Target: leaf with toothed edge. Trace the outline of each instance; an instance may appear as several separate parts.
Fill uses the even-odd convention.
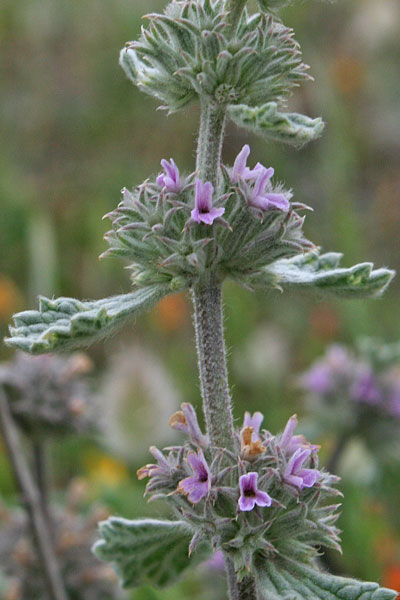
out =
[[[378,297],[383,293],[395,275],[394,271],[384,268],[373,270],[373,263],[363,263],[347,268],[340,267],[342,254],[336,253],[320,254],[318,249],[292,258],[278,260],[263,269],[262,272],[252,277],[249,284],[255,288],[305,288],[314,289],[324,294],[350,298],[359,298]]]
[[[124,588],[136,587],[148,583],[160,587],[164,587],[174,582],[186,568],[208,558],[211,552],[209,545],[202,543],[190,557],[188,553],[189,546],[193,533],[186,522],[149,519],[131,520],[116,517],[112,517],[100,524],[100,533],[102,538],[93,546],[93,552],[99,559],[111,563],[115,569]]]
[[[256,584],[259,600],[394,600],[397,595],[395,591],[380,587],[378,583],[363,582],[353,579],[335,576],[307,565],[288,560],[265,560],[259,559],[255,566],[256,570]]]
[[[283,113],[278,111],[278,106],[276,102],[270,102],[261,106],[251,107],[244,104],[229,107],[229,114],[236,125],[246,128],[257,134],[267,138],[286,143],[299,147],[318,138],[322,133],[324,129],[324,123],[321,118],[317,118],[313,119],[307,116],[295,113]]]
[[[15,327],[10,327],[10,337],[5,339],[6,345],[34,354],[40,354],[55,351],[62,351],[69,348],[88,345],[97,339],[108,335],[123,325],[129,318],[138,313],[153,306],[159,300],[172,291],[168,286],[150,285],[126,294],[93,301],[80,301],[76,299],[63,297],[52,300],[43,297],[39,298],[39,311],[31,310],[18,313],[13,317]]]

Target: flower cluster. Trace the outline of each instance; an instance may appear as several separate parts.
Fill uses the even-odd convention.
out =
[[[138,479],[149,478],[146,490],[151,499],[164,499],[169,502],[181,520],[186,520],[193,533],[190,552],[206,539],[215,550],[221,550],[232,558],[238,571],[243,574],[251,570],[254,558],[261,555],[276,558],[285,554],[290,546],[290,555],[308,561],[317,555],[316,546],[327,546],[339,549],[338,532],[334,525],[338,505],[327,505],[326,498],[340,493],[332,487],[337,478],[318,468],[318,447],[311,444],[301,435],[295,435],[296,416],[291,417],[282,433],[275,436],[261,428],[263,417],[262,413],[245,414],[243,425],[236,433],[236,452],[211,447],[199,427],[193,407],[189,404],[183,404],[182,409],[171,417],[170,424],[173,428],[186,434],[188,440],[182,445],[167,448],[162,452],[153,446],[150,450],[157,462],[138,469]]]
[[[83,354],[76,354],[66,358],[62,358],[46,354],[38,357],[33,357],[23,353],[17,353],[13,360],[0,366],[0,382],[7,396],[13,416],[20,427],[30,436],[55,435],[71,433],[80,433],[96,428],[96,420],[92,397],[83,376],[92,368],[89,358]]]
[[[112,567],[99,563],[89,549],[94,540],[97,521],[108,514],[108,510],[103,506],[98,505],[87,511],[88,499],[87,487],[83,481],[78,479],[71,482],[65,498],[65,504],[54,510],[54,528],[56,555],[62,566],[62,574],[68,597],[83,600],[95,600],[99,598],[107,598],[107,600],[121,600],[125,597],[117,584],[117,579]],[[4,595],[1,595],[2,600],[42,600],[48,597],[36,551],[32,544],[29,526],[25,517],[20,510],[1,508],[0,517],[1,536],[0,543],[0,573],[6,580]]]
[[[164,14],[148,14],[149,27],[143,30],[138,42],[129,42],[121,52],[120,63],[130,80],[142,90],[160,100],[164,108],[175,111],[180,109],[198,96],[206,96],[211,101],[221,104],[238,104],[245,103],[251,106],[285,98],[296,85],[308,78],[307,67],[303,62],[299,46],[293,38],[293,31],[282,24],[279,19],[263,12],[252,15],[245,8],[234,38],[230,40],[231,34],[222,2],[215,0],[201,0],[195,3],[185,0],[171,2],[166,8]]]
[[[271,179],[275,169],[265,167],[259,163],[251,170],[247,165],[250,148],[246,144],[238,155],[232,168],[223,167],[220,187],[217,192],[211,182],[199,180],[194,172],[188,176],[182,175],[173,159],[161,161],[163,170],[154,181],[147,181],[132,192],[123,189],[123,199],[118,208],[107,215],[111,219],[113,228],[105,235],[110,247],[102,256],[116,256],[131,260],[135,284],[140,285],[157,283],[170,285],[172,289],[179,289],[195,282],[207,271],[214,271],[222,279],[228,276],[242,281],[257,274],[265,266],[281,258],[288,258],[315,247],[303,235],[302,228],[304,217],[300,217],[297,211],[309,208],[304,205],[290,202],[291,193],[280,186],[273,186]]]
[[[313,410],[319,406],[321,410],[327,410],[331,413],[336,413],[335,421],[340,420],[345,427],[353,427],[360,423],[375,419],[388,417],[400,420],[400,376],[399,365],[393,364],[391,360],[378,362],[366,352],[361,351],[353,352],[341,345],[333,345],[328,348],[324,356],[316,361],[300,378],[300,385],[309,392]],[[393,355],[389,352],[385,352],[388,357]]]

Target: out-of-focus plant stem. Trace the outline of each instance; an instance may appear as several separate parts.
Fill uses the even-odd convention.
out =
[[[16,428],[11,415],[6,395],[0,386],[0,425],[6,449],[19,491],[31,525],[33,536],[37,549],[48,591],[51,600],[68,600],[54,550],[48,525],[42,507],[39,493],[26,463]]]

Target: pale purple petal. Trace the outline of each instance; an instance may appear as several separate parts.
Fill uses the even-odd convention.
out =
[[[276,208],[282,211],[287,212],[290,208],[290,203],[286,196],[282,193],[266,193],[265,197],[267,204],[267,208]]]
[[[241,178],[244,181],[252,180],[256,180],[261,173],[268,172],[268,178],[272,177],[274,173],[274,169],[272,168],[267,169],[262,165],[258,162],[255,167],[251,169],[247,167],[247,161],[250,154],[250,147],[246,144],[237,156],[235,160],[234,165],[231,172],[231,181],[234,183],[238,183]]]
[[[179,170],[175,163],[171,157],[170,162],[162,158],[161,164],[165,172],[159,175],[156,180],[158,185],[166,188],[168,192],[179,193],[181,187],[181,183]]]
[[[203,434],[199,426],[196,413],[193,407],[190,403],[182,403],[181,407],[183,413],[186,420],[186,432],[190,437],[197,445],[201,447],[205,447],[208,445],[206,437]]]
[[[283,476],[285,481],[290,484],[297,487],[298,487],[301,492],[305,487],[312,487],[316,482],[320,475],[319,471],[316,469],[303,468],[303,464],[310,456],[313,451],[309,448],[298,448],[289,461],[286,468]]]
[[[239,485],[241,493],[244,494],[251,491],[255,494],[257,489],[258,473],[254,472],[251,472],[241,476],[239,480]]]
[[[292,485],[298,487],[301,491],[303,488],[303,479],[299,476],[294,475],[290,474],[285,474],[284,478],[286,482]]]
[[[242,511],[251,511],[256,504],[261,507],[270,506],[272,502],[272,500],[268,494],[258,489],[257,485],[258,479],[258,472],[251,472],[241,476],[239,480],[240,496],[238,501],[239,509]]]
[[[303,482],[303,487],[312,487],[316,482],[319,477],[319,473],[320,472],[315,469],[301,469],[298,473],[298,475],[302,478]]]
[[[250,511],[254,509],[256,502],[256,497],[254,496],[250,497],[240,496],[238,503],[241,511]]]
[[[220,549],[212,555],[210,559],[207,560],[204,564],[204,566],[217,571],[225,571],[225,561],[223,553]]]
[[[218,208],[213,208],[212,203],[212,197],[214,192],[214,188],[210,181],[204,183],[198,179],[196,180],[195,197],[195,208],[192,210],[191,215],[192,220],[199,223],[202,222],[208,225],[212,225],[215,219],[220,218],[224,213],[226,209],[222,207]]]
[[[183,491],[187,495],[189,500],[194,503],[198,503],[201,499],[207,496],[209,491],[209,487],[207,482],[200,482],[197,477],[189,477],[179,482],[179,489]]]
[[[243,180],[245,177],[247,166],[247,160],[249,156],[250,152],[250,147],[246,143],[243,147],[239,154],[236,157],[232,171],[231,178],[232,182],[237,183],[241,177]]]
[[[209,480],[210,472],[202,451],[200,448],[197,455],[191,451],[187,458],[187,460],[191,467],[193,471],[200,481],[205,481]]]
[[[261,507],[267,507],[271,506],[272,500],[270,496],[265,492],[258,490],[256,493],[256,498],[255,500],[257,505]]]
[[[279,446],[284,449],[287,449],[293,437],[294,430],[295,430],[298,424],[297,415],[293,415],[288,421],[282,434],[280,439]]]

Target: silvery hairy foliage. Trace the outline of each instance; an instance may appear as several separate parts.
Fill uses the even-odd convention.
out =
[[[168,585],[186,569],[217,549],[223,552],[231,600],[257,599],[312,600],[390,600],[397,594],[374,584],[331,576],[319,569],[317,559],[324,546],[339,550],[336,477],[318,467],[318,448],[294,432],[297,421],[293,415],[279,436],[261,429],[262,414],[246,415],[241,429],[234,428],[222,321],[222,284],[229,278],[251,290],[311,289],[319,293],[352,298],[377,297],[383,293],[395,273],[385,268],[376,269],[368,262],[345,268],[341,253],[320,251],[304,234],[303,224],[311,199],[295,199],[293,191],[275,180],[273,167],[254,162],[247,144],[239,151],[233,165],[222,164],[221,155],[226,120],[231,117],[239,126],[268,138],[300,146],[319,137],[324,125],[321,119],[285,112],[284,101],[298,85],[310,78],[292,29],[285,26],[275,10],[288,2],[258,0],[258,12],[249,11],[246,0],[173,0],[161,14],[149,13],[138,41],[127,43],[120,54],[120,64],[131,81],[170,112],[181,110],[190,102],[199,100],[201,112],[196,165],[191,173],[183,173],[172,158],[161,160],[161,170],[130,191],[124,188],[120,204],[108,216],[112,226],[106,237],[110,248],[103,255],[124,259],[130,267],[133,292],[96,301],[80,301],[72,298],[40,299],[39,309],[16,314],[7,344],[37,354],[85,344],[112,332],[168,294],[189,290],[192,296],[201,388],[206,431],[200,429],[194,409],[185,402],[169,423],[188,437],[184,444],[165,449],[150,448],[155,461],[139,470],[139,479],[148,478],[147,492],[151,498],[162,498],[171,506],[172,520],[149,519],[133,521],[113,517],[100,525],[101,540],[95,546],[96,555],[113,564],[125,588],[146,583],[161,586]]]

